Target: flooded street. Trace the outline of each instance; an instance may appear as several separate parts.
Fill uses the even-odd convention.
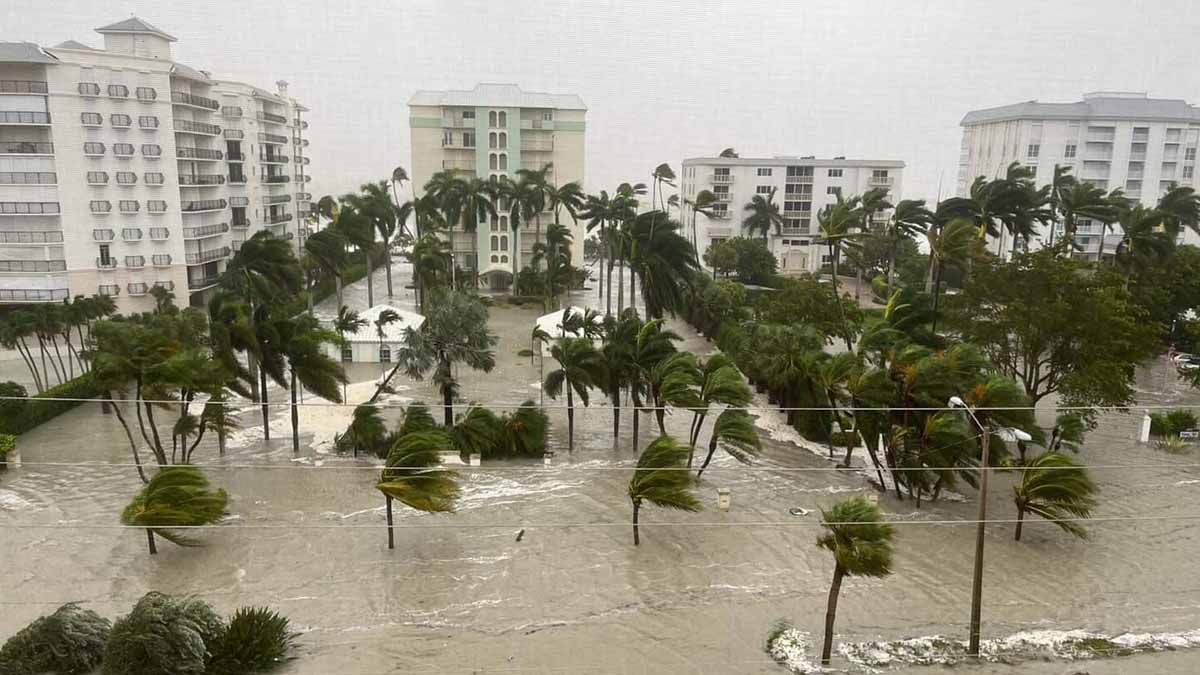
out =
[[[829,552],[816,548],[820,508],[848,495],[873,493],[860,472],[829,470],[832,464],[793,443],[775,411],[760,414],[765,452],[748,468],[719,453],[698,489],[706,510],[692,515],[647,507],[642,516],[642,546],[633,547],[626,489],[635,459],[630,412],[623,412],[619,442],[612,439],[612,410],[595,394],[590,408],[577,410],[575,451],[567,453],[565,409],[551,409],[552,465],[496,462],[462,469],[463,494],[457,513],[434,515],[398,510],[396,550],[387,550],[383,506],[372,461],[327,455],[330,438],[348,422],[349,410],[306,408],[301,423],[301,457],[293,457],[287,408],[274,408],[271,440],[263,443],[256,413],[247,412],[224,457],[207,437],[194,457],[230,496],[228,525],[203,533],[204,548],[185,549],[166,544],[151,558],[141,532],[116,528],[119,512],[141,485],[129,463],[129,445],[115,418],[87,403],[20,438],[23,466],[0,474],[0,635],[5,637],[66,601],[78,601],[110,618],[125,613],[146,590],[198,595],[226,614],[241,605],[271,605],[287,615],[302,633],[298,658],[283,673],[783,673],[762,649],[767,633],[778,618],[819,637],[832,568]],[[1035,520],[1018,543],[1008,523],[989,528],[984,589],[984,637],[997,637],[1027,629],[1176,632],[1200,629],[1200,579],[1193,572],[1200,549],[1200,521],[1104,521],[1090,525],[1091,540],[1082,542]],[[921,505],[882,495],[880,504],[897,525],[895,574],[885,579],[847,579],[838,606],[839,641],[929,636],[967,637],[974,525],[921,524],[925,521],[975,518],[974,491],[964,501]],[[1134,441],[1142,414],[1105,414],[1080,453],[1085,464],[1160,468],[1097,469],[1100,517],[1200,514],[1200,468],[1200,452],[1173,456]],[[459,371],[463,399],[500,407],[538,398],[539,364],[521,355],[540,309],[495,307],[490,327],[500,338],[494,372]],[[958,666],[954,672],[1065,673],[1192,673],[1200,669],[1200,652],[1178,652],[1083,663]],[[1139,377],[1140,404],[1199,404],[1200,398],[1159,362]],[[990,518],[1013,518],[1010,475],[1000,473],[993,483]],[[391,404],[440,400],[433,387],[399,378]],[[397,263],[391,305],[414,309],[406,264]],[[685,339],[680,348],[705,356],[715,348],[680,320],[671,324]],[[369,392],[380,365],[358,364],[351,369],[352,393]],[[691,416],[675,412],[666,419],[669,433],[685,438]],[[347,305],[365,309],[365,284],[347,288]],[[727,513],[716,508],[717,487],[730,487],[734,506]],[[641,422],[641,446],[658,431],[648,414]],[[376,276],[377,303],[387,298],[382,269]],[[814,511],[804,516],[789,515],[794,506]],[[273,401],[283,402],[287,392],[272,390]],[[332,300],[318,310],[333,313]]]

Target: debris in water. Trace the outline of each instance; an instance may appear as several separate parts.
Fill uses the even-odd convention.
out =
[[[812,510],[801,507],[793,507],[788,510],[790,515],[797,516],[806,516],[813,512]]]
[[[522,541],[522,539],[525,533],[525,529],[522,529],[517,533],[516,538],[516,542],[518,542]]]

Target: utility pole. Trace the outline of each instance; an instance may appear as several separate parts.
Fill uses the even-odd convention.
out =
[[[977,658],[980,650],[982,583],[986,517],[989,470],[989,443],[990,433],[980,425],[982,432],[981,461],[981,470],[978,495],[977,526],[973,573],[972,598],[968,654]]]

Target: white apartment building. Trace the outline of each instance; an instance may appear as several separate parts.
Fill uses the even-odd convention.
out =
[[[759,237],[762,233],[745,231],[742,224],[747,214],[744,210],[755,194],[766,196],[773,193],[785,222],[780,234],[769,233],[768,246],[778,261],[780,273],[818,272],[822,264],[830,263],[825,247],[820,244],[817,215],[826,205],[836,202],[838,193],[848,198],[878,187],[888,188],[890,201],[897,202],[900,197],[904,163],[899,161],[777,156],[769,158],[741,158],[707,157],[684,159],[680,193],[689,204],[701,190],[710,189],[719,200],[711,217],[695,212],[688,206],[683,207],[685,230],[693,240],[702,258],[710,245],[735,236]],[[875,222],[886,221],[891,212],[882,212],[872,217]]]
[[[213,79],[209,73],[172,61],[171,44],[177,39],[140,19],[132,18],[97,29],[105,41],[103,50],[72,41],[45,48],[29,42],[0,42],[0,304],[52,302],[77,295],[105,294],[116,297],[120,312],[144,311],[154,306],[148,290],[155,285],[172,289],[179,304],[201,304],[243,239],[263,229],[292,240],[295,210],[307,212],[303,107],[287,95],[284,81],[275,94],[248,85]]]
[[[1151,207],[1165,190],[1175,184],[1200,187],[1196,173],[1197,144],[1200,139],[1200,108],[1178,99],[1152,99],[1144,93],[1100,92],[1085,94],[1082,101],[1070,103],[1045,103],[1033,101],[969,112],[962,121],[963,132],[958,177],[958,195],[967,197],[971,183],[978,175],[990,178],[1002,175],[1013,161],[1035,168],[1038,185],[1051,182],[1056,164],[1070,166],[1075,177],[1106,190],[1122,188],[1127,196]],[[1101,249],[1102,225],[1080,220],[1076,239],[1084,254],[1095,254]],[[1103,252],[1112,253],[1121,235],[1109,234]],[[1039,238],[1031,242],[1031,247],[1039,246],[1052,235],[1046,227]],[[997,245],[1007,254],[1013,248],[1007,239]],[[1184,234],[1189,244],[1198,240],[1191,232]]]
[[[432,175],[442,170],[455,170],[469,177],[497,180],[504,175],[516,180],[516,171],[550,166],[549,180],[555,185],[584,181],[586,107],[579,95],[527,92],[512,84],[478,84],[473,90],[417,91],[409,101],[412,150],[412,186],[418,195]],[[523,223],[516,233],[511,229],[508,215],[502,214],[477,228],[474,238],[457,226],[451,237],[456,263],[465,269],[475,268],[493,287],[507,284],[510,276],[531,263],[537,228],[533,221]],[[560,222],[573,229],[573,265],[582,267],[584,232],[583,224],[574,224],[565,212],[560,213]],[[553,222],[553,212],[547,211],[540,216],[543,238],[548,224]],[[505,211],[508,205],[500,203],[497,210]]]

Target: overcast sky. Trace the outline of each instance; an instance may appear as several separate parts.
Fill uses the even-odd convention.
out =
[[[907,163],[903,197],[931,197],[954,190],[962,115],[970,109],[1030,100],[1070,101],[1091,90],[1133,90],[1200,103],[1200,64],[1195,57],[1200,18],[1193,0],[907,0],[892,2],[801,0],[524,1],[507,0],[187,0],[51,0],[35,3],[10,1],[0,13],[0,39],[54,44],[69,38],[102,47],[94,28],[135,14],[179,38],[174,58],[220,77],[271,87],[278,78],[291,82],[291,93],[309,106],[313,194],[338,193],[411,164],[406,102],[416,89],[470,88],[477,82],[514,82],[526,89],[580,94],[588,106],[586,186],[591,192],[627,180],[645,180],[653,166],[734,146],[743,156],[789,154],[902,160]]]

